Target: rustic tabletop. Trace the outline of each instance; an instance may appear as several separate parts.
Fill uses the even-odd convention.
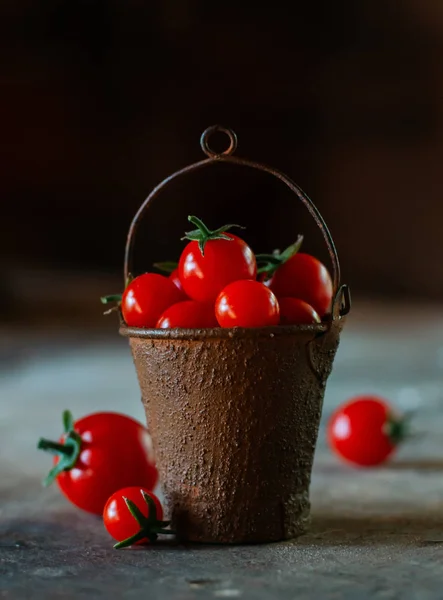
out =
[[[61,497],[56,487],[43,489],[40,482],[48,467],[48,456],[35,450],[39,435],[56,436],[60,433],[60,413],[69,407],[77,418],[93,410],[118,410],[143,420],[136,377],[126,341],[118,337],[111,324],[106,332],[52,330],[27,332],[21,335],[5,330],[2,335],[0,386],[0,591],[1,598],[138,598],[142,593],[153,599],[235,598],[264,600],[270,598],[326,598],[435,599],[443,597],[443,356],[443,319],[440,306],[406,306],[357,301],[347,324],[328,386],[314,469],[311,492],[313,521],[310,533],[294,541],[267,545],[223,547],[175,544],[161,541],[157,546],[115,551],[99,519],[76,510]],[[401,409],[414,411],[414,433],[387,467],[361,471],[343,465],[329,452],[325,442],[324,425],[334,407],[352,395],[369,392],[380,393]]]

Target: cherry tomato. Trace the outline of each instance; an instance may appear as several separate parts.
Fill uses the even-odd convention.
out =
[[[118,490],[111,495],[106,504],[103,511],[103,519],[105,528],[112,537],[119,542],[115,547],[120,548],[135,544],[141,544],[156,541],[158,533],[173,533],[172,531],[163,529],[170,523],[163,521],[163,511],[160,501],[149,489],[132,486]]]
[[[160,316],[169,306],[183,300],[183,295],[171,279],[162,275],[154,273],[146,273],[135,278],[126,288],[123,294],[121,304],[121,309],[124,320],[127,325],[131,327],[155,327]]]
[[[187,300],[173,305],[164,312],[157,323],[157,328],[210,328],[219,326],[216,317],[213,303],[204,303],[191,300]]]
[[[179,275],[184,291],[190,298],[203,302],[213,302],[221,291],[227,285],[234,281],[256,279],[256,264],[255,257],[250,247],[240,238],[230,233],[224,233],[230,239],[210,239],[205,243],[203,256],[197,240],[189,242],[182,252],[179,263]]]
[[[353,464],[367,467],[379,465],[386,461],[394,451],[399,443],[404,439],[406,420],[394,413],[385,399],[374,396],[357,396],[338,408],[331,417],[328,423],[327,435],[330,446],[342,459]]]
[[[217,320],[221,327],[260,327],[278,325],[279,321],[279,305],[277,299],[271,290],[261,283],[257,281],[247,280],[240,280],[232,283],[226,286],[219,295],[215,304],[215,311]]]
[[[313,307],[321,317],[330,312],[333,292],[332,280],[326,267],[318,260],[314,257],[308,254],[298,252],[284,263],[280,265],[272,277],[269,286],[279,299],[285,297],[293,297],[303,300]]]
[[[183,289],[179,276],[179,271],[177,267],[176,269],[170,273],[169,278],[176,286],[182,293],[182,298],[184,301],[187,297]]]
[[[296,298],[286,297],[279,299],[280,315],[280,324],[285,325],[310,324],[318,323],[322,322],[317,312],[308,303]]]
[[[55,453],[54,466],[45,481],[46,486],[55,479],[61,491],[70,502],[83,510],[101,515],[106,502],[113,492],[130,485],[138,485],[152,490],[158,482],[158,474],[154,461],[151,438],[146,428],[139,422],[123,414],[107,412],[94,413],[80,419],[74,423],[70,411],[65,411],[63,420],[65,433],[58,442],[40,439],[38,448]]]

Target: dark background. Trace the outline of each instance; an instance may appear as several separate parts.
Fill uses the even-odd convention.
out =
[[[239,138],[238,155],[269,163],[290,175],[314,200],[330,227],[341,257],[343,277],[356,294],[404,299],[443,300],[443,179],[443,4],[436,0],[309,2],[292,2],[290,11],[281,3],[258,5],[226,1],[168,0],[157,2],[102,0],[51,1],[5,0],[0,4],[0,36],[5,49],[1,84],[2,116],[2,211],[0,225],[2,319],[41,319],[43,312],[98,315],[97,297],[120,286],[125,238],[132,216],[153,187],[173,171],[202,158],[198,137],[206,127],[219,122],[235,129]],[[305,211],[277,180],[245,170],[220,167],[184,178],[161,196],[143,223],[137,245],[137,270],[150,270],[152,261],[174,259],[182,246],[179,237],[188,227],[186,215],[196,213],[214,227],[233,221],[247,226],[244,236],[257,252],[287,245],[301,232],[305,235],[305,249],[327,260],[322,240]]]

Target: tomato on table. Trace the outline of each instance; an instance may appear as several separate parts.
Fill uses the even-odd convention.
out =
[[[215,305],[215,312],[217,320],[221,327],[229,328],[232,327],[261,327],[278,325],[280,317],[278,301],[272,291],[263,284],[257,281],[247,280],[241,280],[231,283],[222,290],[217,299]]]
[[[219,327],[215,314],[214,304],[199,302],[191,300],[187,300],[173,305],[164,312],[159,319],[156,326],[158,328],[189,328],[193,329]]]
[[[330,446],[340,458],[356,465],[368,467],[380,465],[388,459],[405,437],[407,432],[407,418],[396,414],[385,399],[375,396],[370,395],[366,396],[356,396],[337,408],[329,420],[327,430],[327,435]]]
[[[209,230],[201,220],[191,215],[188,220],[197,226],[196,230],[186,233],[185,239],[191,240],[184,249],[179,259],[179,277],[185,293],[191,298],[198,301],[207,302],[214,301],[223,288],[231,282],[239,280],[255,280],[257,271],[255,256],[250,247],[239,237],[226,231],[236,225],[226,225],[214,231]]]
[[[146,427],[134,419],[123,414],[108,412],[100,412],[91,414],[74,422],[70,411],[64,411],[63,418],[65,433],[57,443],[41,438],[37,447],[55,454],[54,465],[44,482],[47,486],[55,480],[62,492],[69,501],[83,510],[100,515],[110,495],[117,490],[130,485],[138,485],[152,490],[158,482],[158,473],[154,460],[151,437]]]
[[[163,511],[160,501],[157,496],[147,489],[134,486],[130,486],[117,491],[110,496],[103,510],[103,517],[104,525],[109,534],[119,542],[113,547],[118,549],[137,544],[143,544],[155,542],[159,534],[174,534],[174,532],[165,528],[169,525],[169,521],[163,521]]]
[[[183,294],[169,277],[154,273],[145,273],[132,280],[126,288],[123,294],[121,302],[121,309],[124,321],[129,327],[155,327],[160,315],[170,306],[183,300]]]
[[[289,325],[310,324],[321,323],[321,320],[317,312],[307,303],[297,298],[285,297],[279,299],[280,315],[280,325]]]

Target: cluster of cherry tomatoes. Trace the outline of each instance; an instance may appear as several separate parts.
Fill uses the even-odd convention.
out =
[[[322,318],[330,311],[333,289],[331,278],[325,266],[313,256],[299,252],[302,241],[302,237],[283,252],[256,255],[244,240],[227,231],[236,225],[227,225],[211,231],[198,217],[190,216],[189,220],[197,229],[186,233],[184,239],[190,240],[182,252],[177,265],[169,276],[149,272],[139,276],[128,282],[120,301],[120,311],[127,326],[141,328],[168,328],[257,327],[321,323]],[[104,303],[116,296],[102,298]]]
[[[88,512],[102,516],[105,528],[118,543],[113,547],[121,548],[138,543],[154,542],[160,534],[174,534],[168,527],[169,522],[163,520],[163,511],[160,501],[152,491],[158,483],[158,472],[154,461],[150,436],[147,430],[141,423],[123,414],[104,412],[91,414],[74,422],[69,411],[63,413],[64,435],[56,442],[41,438],[37,448],[54,453],[54,465],[44,482],[45,486],[56,481],[62,493],[74,505]]]

